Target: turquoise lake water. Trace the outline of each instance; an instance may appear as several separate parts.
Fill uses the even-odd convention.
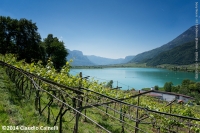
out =
[[[125,90],[133,88],[137,90],[148,87],[149,88],[154,86],[157,85],[160,87],[164,86],[165,82],[169,82],[171,81],[175,85],[181,84],[182,80],[184,79],[188,79],[193,80],[195,81],[200,81],[200,76],[199,74],[199,78],[196,80],[195,79],[195,73],[187,72],[182,72],[172,71],[164,69],[152,68],[105,68],[103,69],[71,69],[70,73],[73,75],[79,74],[81,71],[83,75],[83,77],[90,76],[90,78],[88,79],[94,78],[94,79],[99,81],[100,82],[107,82],[111,80],[113,80],[114,81],[113,86],[114,87],[118,86]]]

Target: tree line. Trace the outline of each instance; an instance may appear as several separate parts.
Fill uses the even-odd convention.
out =
[[[173,83],[171,82],[166,82],[164,85],[163,89],[167,92],[173,92],[186,95],[193,97],[194,97],[195,102],[200,105],[200,82],[196,82],[188,79],[184,79],[181,84],[182,85],[173,86]]]
[[[24,19],[26,18],[19,19],[19,20],[8,17],[2,16],[0,16],[0,54],[4,55],[8,53],[11,53],[16,55],[18,60],[22,60],[23,59],[28,63],[41,60],[45,66],[49,58],[54,63],[54,67],[58,70],[67,62],[66,58],[68,54],[67,50],[64,45],[64,42],[59,40],[58,38],[53,36],[53,34],[48,34],[47,37],[42,40],[40,35],[37,30],[39,30],[38,29],[35,22],[34,24],[31,20]]]

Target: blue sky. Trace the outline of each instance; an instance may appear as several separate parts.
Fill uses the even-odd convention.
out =
[[[9,16],[16,19],[25,18],[35,23],[42,38],[46,38],[49,33],[63,40],[67,49],[74,50],[80,50],[86,55],[94,55],[111,58],[123,58],[129,55],[135,55],[155,48],[167,43],[195,24],[195,2],[199,2],[199,0],[2,0],[0,6],[0,14],[3,16]]]

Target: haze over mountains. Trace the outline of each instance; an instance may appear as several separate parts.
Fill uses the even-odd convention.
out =
[[[88,59],[97,65],[104,65],[119,64],[126,63],[130,61],[131,61],[131,58],[132,60],[134,56],[126,56],[125,58],[113,59],[101,57],[93,55],[87,55]]]
[[[106,58],[93,55],[83,55],[82,51],[74,50],[72,51],[68,50],[69,54],[67,57],[68,60],[73,59],[72,67],[73,66],[83,66],[104,65],[120,64],[127,63],[146,63],[150,66],[154,66],[162,64],[172,64],[179,65],[190,64],[194,63],[195,57],[194,52],[195,54],[195,38],[196,32],[195,34],[196,27],[192,26],[184,32],[174,39],[166,44],[163,45],[159,47],[139,54],[135,56],[126,56],[125,58],[113,59]],[[200,29],[200,25],[198,25],[198,32]],[[200,37],[200,34],[198,34],[198,37]],[[200,52],[200,50],[197,51]]]
[[[125,58],[113,59],[101,57],[93,55],[84,55],[82,51],[74,50],[72,51],[68,49],[69,56],[68,54],[67,59],[68,60],[72,59],[73,60],[72,65],[73,66],[90,66],[101,65],[105,65],[120,64],[129,62],[134,56],[126,56]]]

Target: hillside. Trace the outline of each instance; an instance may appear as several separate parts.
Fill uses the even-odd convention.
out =
[[[0,65],[8,68],[3,70],[0,66],[0,83],[1,85],[1,79],[7,78],[2,83],[7,82],[7,85],[11,85],[10,79],[16,84],[12,86],[5,88],[0,87],[0,93],[3,95],[0,98],[0,113],[1,117],[0,122],[3,118],[2,124],[23,127],[20,125],[29,126],[35,126],[40,128],[41,132],[51,132],[43,129],[43,127],[47,126],[51,127],[58,126],[56,129],[60,132],[79,132],[83,133],[94,132],[110,132],[108,133],[135,132],[142,131],[150,133],[157,132],[176,132],[183,133],[191,131],[192,132],[199,131],[200,126],[199,107],[195,105],[191,106],[185,104],[181,105],[172,101],[170,107],[168,102],[162,101],[149,96],[144,92],[139,93],[133,90],[124,91],[119,89],[106,88],[105,83],[98,83],[98,81],[90,81],[82,79],[80,83],[80,77],[65,74],[69,71],[69,66],[67,65],[61,70],[63,71],[57,73],[50,62],[44,67],[37,63],[28,64],[21,61],[19,63],[13,55],[6,55],[5,57],[0,55],[1,60]],[[12,104],[17,104],[16,111],[14,107],[8,107]],[[15,113],[19,114],[18,118],[14,119]],[[7,98],[7,97],[11,92],[12,96]],[[139,116],[140,122],[137,122],[138,118],[138,112]],[[77,87],[73,87],[80,85],[84,88]],[[185,121],[181,121],[184,117]],[[198,126],[190,126],[194,124]],[[89,86],[91,88],[85,88]],[[34,132],[40,132],[35,130]],[[5,73],[6,70],[7,76]]]
[[[161,53],[165,51],[167,51],[174,48],[175,47],[185,43],[193,41],[195,37],[195,26],[193,26],[191,27],[180,35],[171,41],[166,44],[152,50],[141,53],[135,56],[130,62],[145,62]],[[198,27],[199,29],[197,30],[200,30],[200,25]],[[198,38],[200,36],[199,34]]]
[[[47,121],[47,113],[43,112],[41,116],[38,111],[35,108],[35,98],[33,94],[30,98],[25,97],[29,94],[27,92],[26,96],[22,96],[20,92],[16,93],[18,89],[16,85],[11,81],[9,77],[6,73],[6,69],[4,68],[0,65],[0,96],[1,94],[0,101],[0,133],[23,133],[21,132],[27,133],[31,132],[32,133],[59,133],[59,127],[60,129],[58,121],[55,126],[53,126],[54,118],[51,118],[51,122],[49,124]],[[94,132],[102,132],[102,130],[97,126],[93,124],[88,120],[87,120],[83,122],[80,118],[79,127],[79,132],[83,133]],[[65,118],[63,118],[63,133],[72,133],[73,131],[74,121],[72,122],[70,121],[74,120],[74,115],[73,111],[69,112],[68,110],[68,114],[65,114]],[[95,110],[91,111],[88,109],[86,114],[92,116],[92,118],[97,120],[103,124],[105,125],[108,123],[115,123],[111,121],[102,121],[102,115],[100,114],[96,111]],[[41,105],[43,105],[43,109],[45,109],[44,102],[47,98],[44,94],[40,93],[41,95]],[[121,126],[116,126],[111,129],[108,129],[114,132],[120,133]],[[51,107],[51,111],[53,111],[55,116],[54,115],[55,118],[58,112],[55,108]],[[44,127],[55,127],[55,129],[51,130],[49,130]],[[57,105],[60,104],[55,102],[53,106],[57,107],[57,109],[59,109]],[[32,128],[28,130],[24,129],[27,127],[32,127],[34,128]],[[40,128],[36,130],[34,127],[35,127]],[[105,115],[103,115],[103,117],[108,117]],[[5,127],[6,126],[5,130],[3,127]]]
[[[10,79],[7,75],[6,72],[5,67],[4,69],[1,65],[0,67],[0,96],[1,94],[0,101],[0,128],[1,126],[0,131],[2,133],[14,133],[12,132],[19,133],[24,132],[16,129],[15,131],[11,130],[11,127],[9,131],[9,126],[16,127],[22,127],[22,125],[26,126],[30,125],[31,126],[35,126],[42,125],[51,126],[41,119],[43,119],[43,116],[39,116],[39,114],[35,111],[34,104],[32,99],[26,100],[22,99],[25,97],[17,95],[16,94],[16,86]],[[3,126],[8,126],[6,131],[5,129],[3,132]],[[42,133],[45,131],[37,131],[37,133]],[[35,132],[33,131],[32,131],[33,133]]]
[[[172,49],[161,53],[152,59],[147,61],[147,65],[151,66],[155,66],[163,64],[170,64],[181,65],[185,65],[195,63],[195,42],[188,42],[190,43],[186,43],[182,45],[176,47]],[[199,51],[197,52],[200,52],[200,50],[198,49]],[[199,44],[197,45],[200,45],[200,41]]]
[[[134,58],[134,56],[126,56],[125,58],[113,59],[101,57],[93,55],[87,55],[88,59],[92,62],[93,62],[98,65],[104,65],[119,64],[126,63],[130,61],[130,60]]]

